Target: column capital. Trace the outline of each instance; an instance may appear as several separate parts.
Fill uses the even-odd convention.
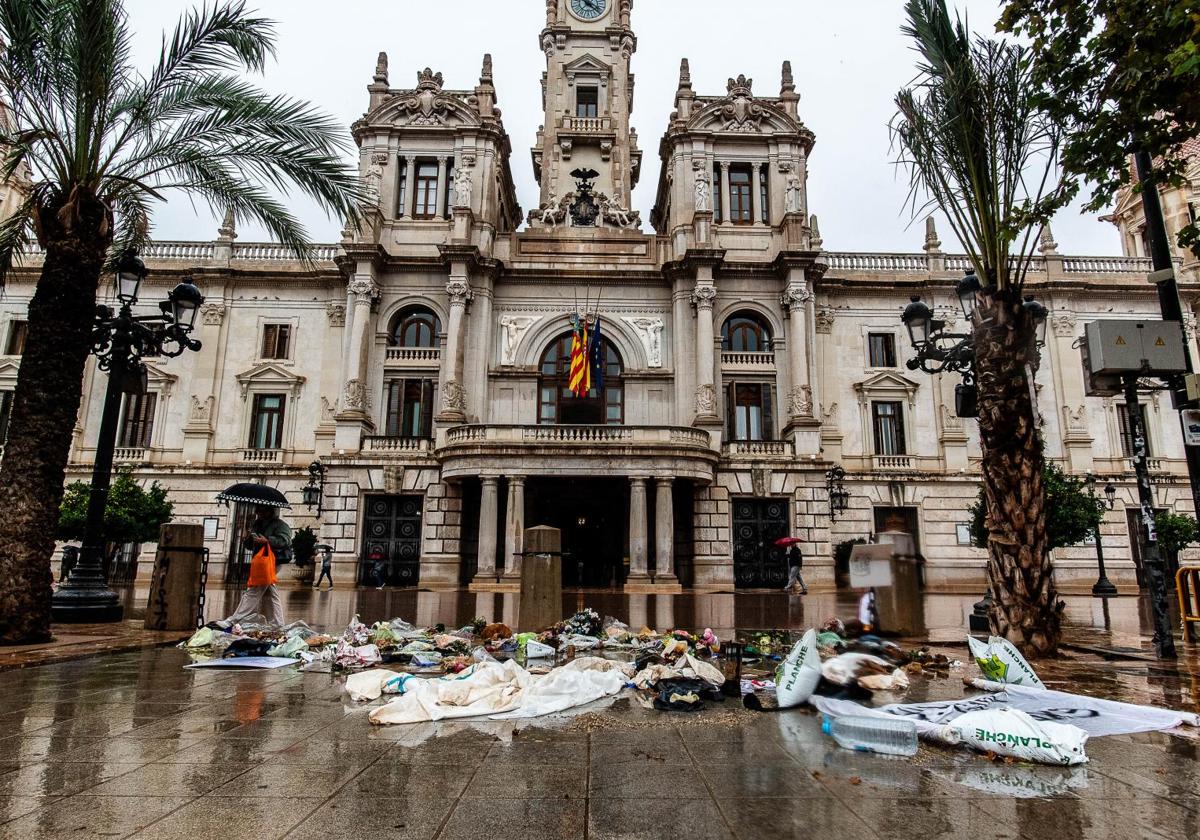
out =
[[[404,154],[402,156],[406,162],[410,164],[414,164],[418,157],[414,154]]]
[[[673,486],[674,481],[673,477],[661,477],[655,477],[656,485],[661,488],[665,487],[669,488]]]
[[[496,475],[481,475],[480,478],[482,484],[491,486],[498,484],[500,476]]]
[[[527,477],[524,475],[508,475],[507,478],[510,484],[515,485],[523,485]]]
[[[464,305],[473,298],[473,294],[469,284],[466,280],[460,279],[452,279],[446,283],[446,291],[452,305]]]
[[[697,309],[712,310],[717,293],[715,286],[710,284],[697,284],[691,295],[691,300],[693,304]]]
[[[650,479],[650,476],[640,475],[633,475],[629,477],[630,484],[636,486],[645,486]]]
[[[360,301],[364,299],[369,300],[377,297],[380,291],[379,287],[373,278],[359,275],[351,279],[347,287],[349,292],[356,296]]]
[[[454,156],[450,155],[447,155],[443,154],[438,156],[439,164],[445,164]]]

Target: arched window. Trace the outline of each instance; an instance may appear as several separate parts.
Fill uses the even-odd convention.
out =
[[[770,352],[772,337],[769,327],[760,317],[752,313],[740,312],[733,315],[726,320],[722,329],[722,350],[737,352]]]
[[[422,307],[410,307],[397,314],[393,319],[388,338],[389,346],[409,348],[437,348],[439,344],[439,336],[442,330],[440,319],[429,309]]]
[[[585,425],[622,425],[624,420],[623,363],[616,349],[605,339],[601,337],[601,349],[605,363],[603,390],[595,387],[583,398],[575,396],[569,387],[573,334],[568,332],[553,341],[542,355],[539,370],[539,409],[538,420],[540,424]]]

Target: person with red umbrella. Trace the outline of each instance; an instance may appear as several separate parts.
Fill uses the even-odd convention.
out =
[[[777,546],[788,548],[787,556],[789,569],[789,576],[787,584],[784,588],[784,592],[793,592],[798,586],[802,595],[807,595],[807,588],[802,576],[803,557],[799,548],[800,538],[794,537],[785,537],[775,541]]]

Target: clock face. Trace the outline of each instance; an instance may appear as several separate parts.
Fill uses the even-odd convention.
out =
[[[571,8],[574,14],[583,19],[588,20],[593,20],[598,18],[604,14],[607,4],[607,0],[570,0]]]

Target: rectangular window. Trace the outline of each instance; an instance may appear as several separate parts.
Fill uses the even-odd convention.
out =
[[[895,339],[893,333],[870,333],[868,337],[869,357],[869,366],[873,368],[892,368],[896,367]]]
[[[731,439],[747,441],[774,439],[773,428],[772,386],[764,384],[744,383],[733,383],[729,386],[727,401],[727,417],[728,433]]]
[[[749,166],[738,165],[729,167],[730,219],[734,224],[750,224],[752,220],[751,195],[751,170]]]
[[[396,217],[403,217],[407,215],[407,206],[406,202],[407,194],[407,161],[402,158],[399,159],[397,168],[398,178],[396,190],[397,199],[396,212]]]
[[[760,195],[760,204],[762,221],[766,224],[770,224],[769,180],[770,176],[770,169],[768,165],[765,172],[761,172]]]
[[[285,396],[278,394],[259,394],[254,396],[249,447],[253,449],[282,449],[282,443],[285,402]]]
[[[714,223],[722,223],[724,219],[723,195],[720,166],[714,164],[711,183],[711,190],[714,212]]]
[[[872,413],[875,449],[875,455],[907,455],[903,421],[902,404],[896,401],[872,402]]]
[[[118,446],[124,448],[149,448],[151,444],[153,426],[156,404],[156,393],[130,394],[125,396],[118,440]]]
[[[1126,457],[1135,457],[1134,440],[1130,423],[1130,418],[1127,405],[1117,404],[1117,410],[1122,452]],[[1152,452],[1150,438],[1148,431],[1146,406],[1139,403],[1139,415],[1143,432],[1147,457],[1152,457]]]
[[[262,349],[260,359],[288,359],[290,350],[291,324],[265,324],[263,332]]]
[[[582,118],[598,118],[599,92],[597,88],[593,87],[579,87],[576,94],[577,100],[576,116]]]
[[[431,162],[418,162],[416,178],[416,196],[414,217],[420,219],[433,219],[437,214],[437,200],[438,164]]]
[[[0,391],[0,446],[6,441],[12,408],[13,397],[14,391]]]
[[[27,321],[23,320],[13,320],[10,324],[6,346],[6,355],[14,355],[18,356],[24,353],[27,335],[28,325]]]
[[[434,391],[434,381],[427,379],[398,379],[388,381],[386,398],[387,414],[385,427],[387,436],[397,438],[429,438],[432,434],[432,426]]]

